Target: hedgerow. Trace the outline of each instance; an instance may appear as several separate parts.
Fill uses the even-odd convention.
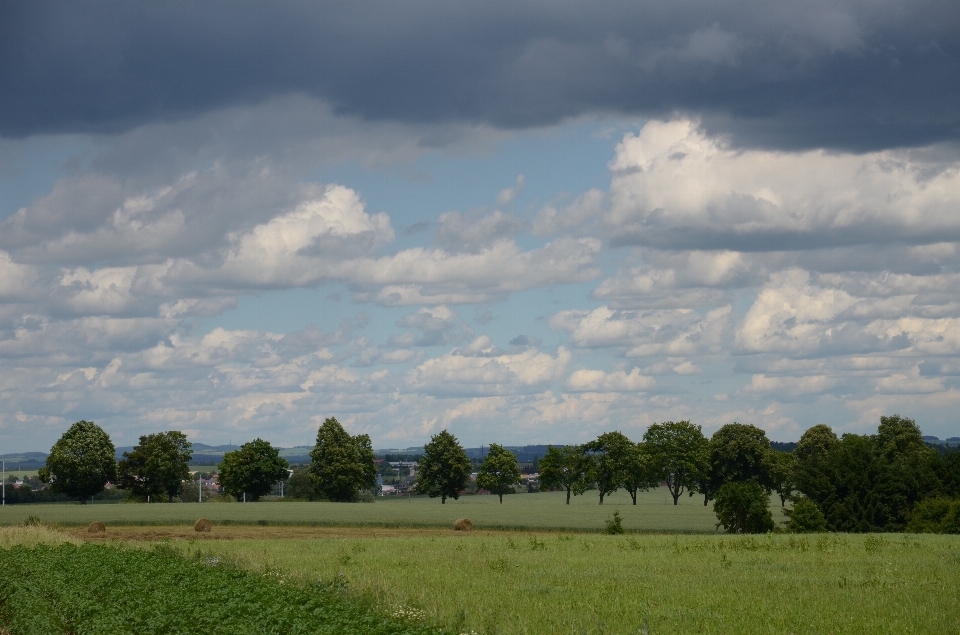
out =
[[[89,634],[186,635],[346,633],[421,635],[437,632],[426,626],[381,615],[358,606],[331,587],[318,584],[308,587],[284,585],[272,579],[225,566],[215,558],[188,560],[166,550],[127,550],[105,545],[89,544],[81,545],[65,544],[57,546],[15,547],[0,552],[0,624],[15,635]]]

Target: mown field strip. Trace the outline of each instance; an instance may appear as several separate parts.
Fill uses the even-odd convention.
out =
[[[403,609],[424,615],[425,620],[454,632],[551,635],[595,633],[713,633],[864,633],[960,633],[960,537],[923,535],[703,536],[515,534],[267,540],[177,541],[171,543],[184,554],[224,557],[253,572],[277,572],[299,581],[342,579],[355,596],[384,611]]]
[[[632,506],[629,495],[622,491],[608,497],[602,507],[593,491],[575,498],[568,507],[564,504],[565,494],[554,492],[505,496],[502,506],[496,496],[466,496],[442,505],[439,499],[416,497],[411,499],[384,497],[371,504],[270,502],[246,503],[91,504],[83,506],[72,504],[8,506],[0,510],[0,525],[18,524],[29,516],[38,516],[42,521],[67,525],[86,525],[94,521],[126,525],[163,525],[192,524],[198,517],[206,517],[217,523],[336,525],[399,527],[451,527],[457,518],[469,517],[477,528],[496,529],[583,531],[594,532],[603,529],[605,520],[616,510],[620,510],[626,530],[638,532],[673,532],[716,533],[716,519],[711,506],[703,507],[701,498],[682,498],[679,506],[673,506],[665,489],[641,494],[637,506]],[[776,508],[773,515],[778,522],[782,517]]]

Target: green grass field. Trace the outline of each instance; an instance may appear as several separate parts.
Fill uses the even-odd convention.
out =
[[[960,633],[960,537],[920,535],[783,535],[747,536],[535,534],[465,535],[427,537],[284,540],[175,541],[182,552],[229,558],[244,568],[300,584],[318,580],[343,580],[355,596],[382,612],[408,612],[455,633],[470,632],[489,634],[684,633],[914,633]]]
[[[336,585],[283,585],[275,579],[229,567],[217,560],[185,559],[164,544],[152,549],[123,549],[101,544],[62,544],[55,547],[41,545],[0,550],[0,633],[19,635],[71,635],[83,633],[102,635],[333,635],[360,633],[372,635],[437,635],[436,629],[420,621],[414,622],[371,611],[355,602]]]
[[[353,603],[378,615],[404,615],[455,634],[745,633],[960,633],[960,536],[904,535],[794,535],[729,536],[715,532],[713,510],[687,497],[676,508],[659,492],[646,493],[635,508],[622,492],[600,507],[595,496],[576,497],[568,508],[559,493],[509,496],[499,505],[495,496],[469,497],[442,506],[437,499],[381,499],[373,504],[296,503],[107,505],[24,505],[0,509],[0,524],[12,525],[33,514],[48,522],[77,526],[96,520],[119,526],[191,523],[202,514],[218,523],[247,525],[205,535],[171,540],[168,545],[193,560],[216,556],[277,583],[304,588],[320,580],[342,586]],[[395,536],[359,529],[304,538],[292,536],[298,528],[256,528],[257,523],[447,528]],[[79,540],[55,532],[33,536],[32,529],[7,528],[8,542]],[[616,537],[596,533],[617,509],[630,533]],[[448,529],[456,517],[470,517],[479,529],[513,528],[502,532],[456,533]],[[106,541],[147,538],[153,530],[109,531]],[[127,543],[151,549],[155,543]]]
[[[6,478],[9,478],[11,476],[15,476],[19,479],[22,479],[26,477],[36,477],[38,473],[38,470],[29,470],[7,469],[5,473]]]
[[[98,520],[109,525],[155,525],[192,524],[198,517],[206,517],[217,523],[299,524],[396,527],[451,527],[457,518],[467,517],[480,529],[600,531],[608,517],[616,510],[620,510],[625,530],[632,532],[715,532],[716,519],[711,506],[703,507],[701,498],[681,498],[679,506],[674,506],[665,489],[640,494],[637,507],[632,505],[628,494],[620,492],[607,498],[603,506],[598,505],[598,497],[592,492],[573,498],[569,506],[564,504],[565,494],[557,492],[505,496],[502,506],[496,496],[466,496],[442,505],[439,499],[382,497],[372,504],[352,503],[298,503],[276,502],[242,503],[88,504],[24,505],[8,506],[0,511],[0,525],[18,524],[29,516],[37,516],[45,522],[66,525],[85,525]],[[783,518],[778,509],[774,509],[774,519],[779,522]]]

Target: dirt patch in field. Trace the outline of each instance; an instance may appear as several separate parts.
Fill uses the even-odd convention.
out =
[[[456,532],[452,529],[426,528],[323,527],[309,527],[234,525],[217,526],[214,522],[211,532],[197,533],[191,525],[161,526],[111,526],[107,532],[102,534],[90,534],[79,528],[66,528],[66,533],[88,541],[98,542],[115,540],[124,541],[159,541],[171,539],[200,540],[265,539],[323,539],[450,536],[465,537],[464,532]],[[503,535],[515,535],[515,532],[473,530],[469,537]]]

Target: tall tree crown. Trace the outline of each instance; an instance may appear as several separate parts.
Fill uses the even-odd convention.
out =
[[[54,445],[46,461],[46,466],[40,470],[39,477],[46,482],[52,482],[51,489],[79,499],[84,505],[88,498],[102,491],[107,482],[115,482],[117,478],[115,454],[115,448],[108,434],[93,422],[82,420],[73,424]]]
[[[227,452],[218,467],[219,474],[218,481],[227,493],[238,499],[244,498],[255,501],[272,490],[273,486],[281,480],[288,478],[288,462],[279,455],[279,451],[266,441],[258,438],[241,446],[239,450]]]
[[[310,472],[321,495],[335,502],[348,502],[356,500],[361,489],[373,487],[376,482],[376,471],[375,458],[369,436],[365,434],[354,436],[348,434],[336,418],[327,418],[319,429],[314,449],[310,452],[311,460]]]
[[[471,470],[471,462],[456,437],[444,429],[439,434],[431,436],[431,441],[424,446],[424,455],[420,462],[416,486],[416,492],[428,494],[431,498],[440,496],[442,504],[449,498],[458,499],[460,493],[467,485]]]

